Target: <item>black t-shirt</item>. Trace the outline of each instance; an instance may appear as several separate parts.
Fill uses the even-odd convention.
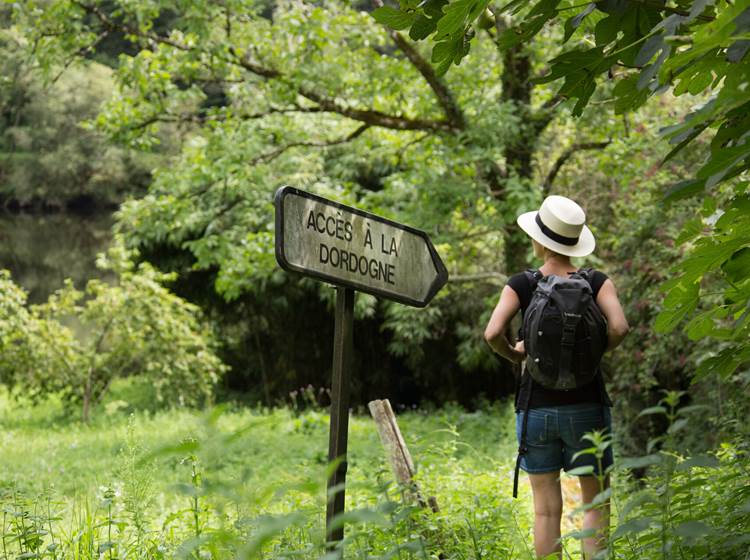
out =
[[[606,404],[611,404],[604,388],[602,378],[599,374],[593,381],[588,384],[572,390],[555,390],[546,388],[537,383],[533,387],[529,408],[534,408],[585,403],[601,403],[603,398]],[[510,277],[507,283],[516,293],[519,298],[521,312],[523,316],[531,301],[533,290],[527,274],[522,272]],[[602,286],[608,277],[603,272],[595,270],[588,280],[595,300]],[[516,398],[516,408],[530,389],[531,377],[524,373],[521,378],[521,382]]]

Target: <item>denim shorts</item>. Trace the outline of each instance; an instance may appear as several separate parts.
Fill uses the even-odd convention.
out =
[[[611,416],[609,407],[594,403],[578,404],[530,409],[526,437],[527,453],[521,456],[520,468],[529,474],[555,472],[562,468],[566,471],[591,464],[594,468],[594,473],[599,474],[597,461],[594,455],[586,454],[573,459],[575,453],[592,446],[591,441],[581,439],[586,432],[605,429],[611,434]],[[606,470],[613,462],[612,447],[608,446],[602,461],[602,469]],[[516,429],[518,441],[520,442],[524,411],[516,413]]]

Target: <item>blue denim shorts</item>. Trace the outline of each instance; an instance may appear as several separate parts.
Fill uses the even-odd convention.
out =
[[[587,454],[579,456],[573,461],[573,456],[578,452],[591,446],[591,441],[581,439],[585,433],[595,430],[606,429],[611,434],[611,416],[609,407],[594,403],[578,404],[530,409],[527,429],[526,446],[528,450],[521,458],[520,466],[525,472],[535,474],[559,471],[562,467],[565,471],[592,464],[595,473],[599,474],[595,456]],[[612,446],[605,451],[602,463],[602,470],[613,464]],[[524,411],[516,413],[516,430],[518,441],[520,442]]]

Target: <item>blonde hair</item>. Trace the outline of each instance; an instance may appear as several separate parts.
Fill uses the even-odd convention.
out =
[[[570,259],[570,257],[566,255],[561,254],[549,248],[542,244],[538,241],[532,238],[532,242],[537,245],[538,245],[541,250],[543,257],[548,257],[546,256],[552,257]]]
[[[546,254],[548,254],[553,257],[561,257],[570,258],[569,256],[563,255],[552,250],[545,246],[542,246],[545,253]]]

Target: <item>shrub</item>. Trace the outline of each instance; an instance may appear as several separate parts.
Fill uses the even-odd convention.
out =
[[[169,292],[162,283],[170,278],[146,264],[136,267],[128,263],[125,253],[113,248],[108,257],[101,257],[100,264],[117,272],[118,281],[114,284],[92,279],[81,292],[69,281],[44,304],[26,307],[26,293],[13,283],[6,270],[0,273],[0,380],[36,398],[59,391],[68,403],[81,406],[84,421],[88,420],[92,406],[100,402],[115,378],[143,375],[152,383],[159,403],[182,405],[203,405],[211,400],[214,386],[226,368],[214,352],[214,341],[210,330],[201,322],[198,308]]]

